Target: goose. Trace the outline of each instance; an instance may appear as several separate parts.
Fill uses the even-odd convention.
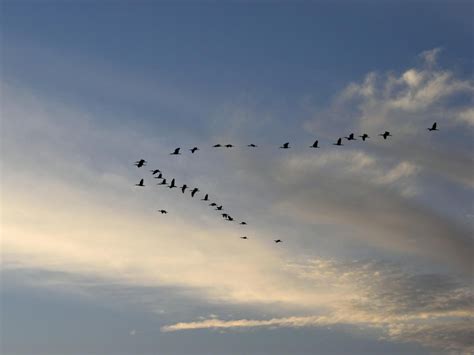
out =
[[[176,148],[172,153],[169,154],[171,155],[180,155],[180,148]]]
[[[359,136],[364,141],[368,138],[370,138],[365,132],[363,135]]]
[[[194,188],[191,192],[191,197],[195,197],[193,196],[200,190],[198,188]]]
[[[290,147],[289,146],[289,142],[284,143],[282,146],[279,147],[282,149],[289,149]]]
[[[342,138],[339,138],[336,143],[333,143],[333,145],[339,146],[343,146],[342,142]]]
[[[317,139],[313,144],[313,145],[310,146],[310,148],[319,148],[318,143],[319,143]]]
[[[141,159],[140,160],[135,162],[134,165],[135,165],[139,168],[146,165],[147,162],[145,161],[147,160]]]
[[[145,186],[144,183],[144,179],[141,179],[139,183],[137,184],[135,184],[135,186],[144,187]]]
[[[200,149],[197,147],[195,147],[189,150],[193,153],[193,154]]]
[[[439,129],[437,129],[437,122],[434,122],[431,128],[426,128],[430,131],[439,131]]]
[[[392,136],[389,131],[385,131],[383,134],[379,134],[379,136],[382,136],[386,141],[387,137],[391,137]]]

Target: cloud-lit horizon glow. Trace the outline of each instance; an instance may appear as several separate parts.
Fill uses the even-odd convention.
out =
[[[31,17],[56,29],[65,26],[68,40],[44,27],[36,34],[29,25],[22,29],[11,22],[21,12],[39,8],[27,2],[21,6],[7,5],[2,75],[2,354],[59,353],[63,354],[92,353],[240,354],[311,354],[318,345],[320,353],[375,352],[394,353],[474,353],[472,325],[473,320],[472,259],[474,162],[472,155],[474,81],[471,68],[463,64],[473,58],[465,42],[458,47],[420,37],[394,59],[381,57],[381,66],[357,56],[352,76],[342,65],[351,61],[337,44],[337,72],[329,59],[299,67],[294,52],[306,49],[314,23],[302,11],[316,11],[317,5],[289,6],[298,42],[285,46],[281,40],[267,44],[268,55],[259,51],[272,36],[263,23],[285,18],[276,4],[269,15],[261,12],[261,5],[198,6],[210,22],[196,33],[192,6],[144,6],[162,20],[150,19],[143,8],[132,14],[124,32],[117,17],[128,12],[130,4],[87,6],[74,15],[63,4],[52,2]],[[157,185],[149,170],[159,168],[167,178],[201,189],[197,198]],[[200,198],[206,193],[246,226],[226,222]],[[367,141],[356,140],[338,148],[332,143],[351,132],[370,135]],[[229,51],[242,39],[249,56],[219,53],[219,44]],[[218,18],[247,23],[252,28],[230,31]],[[452,37],[465,32],[460,14],[453,12]],[[29,316],[51,323],[51,334],[33,322],[23,330]],[[337,85],[319,82],[330,79],[317,66],[328,69]],[[263,22],[255,23],[240,11],[246,8]],[[138,170],[132,163],[143,157],[149,164]],[[235,148],[212,149],[215,143],[232,143]],[[123,48],[111,39],[113,34],[123,34]],[[377,135],[387,129],[394,135],[385,141]],[[230,37],[226,40],[213,30],[223,27]],[[176,15],[184,21],[180,28],[168,18]],[[336,39],[318,34],[319,41],[329,44]],[[293,51],[279,57],[271,56],[281,49]],[[426,130],[436,120],[441,131]],[[288,140],[293,148],[284,150],[277,148]],[[364,5],[371,11],[380,11],[384,6]],[[372,45],[365,44],[359,50],[373,53]],[[84,26],[86,16],[93,14],[88,30]],[[144,177],[145,189],[133,186]],[[168,154],[181,146],[182,156]],[[287,40],[288,33],[279,28],[278,35]],[[50,11],[57,8],[61,17],[53,18]],[[320,149],[308,148],[318,138]],[[270,81],[279,75],[282,87]],[[194,146],[201,148],[193,155],[187,150]],[[335,8],[320,7],[334,16]],[[271,76],[264,68],[280,69]],[[427,14],[426,26],[434,26]],[[169,42],[173,32],[177,42]]]

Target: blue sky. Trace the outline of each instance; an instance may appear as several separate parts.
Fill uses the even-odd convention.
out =
[[[472,351],[472,268],[473,188],[472,131],[474,124],[474,107],[472,3],[459,1],[244,2],[60,1],[7,1],[2,3],[1,83],[2,87],[2,354],[292,354],[443,353]],[[154,185],[148,169],[157,167],[181,184],[196,186],[250,224],[244,228],[225,222],[199,200]],[[333,141],[352,132],[368,132],[371,138],[334,148]],[[223,151],[210,148],[213,144],[231,142],[237,147]],[[142,157],[149,161],[147,170],[135,168],[132,163]],[[376,135],[388,129],[395,135],[386,142]],[[177,158],[168,155],[177,146],[187,152]],[[441,128],[438,133],[425,130],[436,120]],[[307,148],[316,138],[321,142],[319,151]],[[277,147],[289,140],[293,148],[284,152]],[[132,187],[143,176],[146,189]],[[193,156],[186,150],[196,145],[202,149]],[[168,209],[168,216],[156,216],[159,208]],[[248,143],[257,143],[259,149],[248,151]],[[285,241],[277,246],[271,242],[278,237]]]

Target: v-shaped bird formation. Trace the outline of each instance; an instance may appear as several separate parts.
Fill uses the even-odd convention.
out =
[[[172,178],[170,184],[167,183],[167,179],[163,177],[163,173],[158,169],[149,170],[155,179],[162,179],[157,185],[160,186],[166,186],[170,189],[179,188],[184,195],[186,190],[190,191],[191,198],[195,197],[196,193],[200,191],[199,188],[195,187],[191,189],[188,185],[184,184],[180,187],[176,185],[175,178]],[[338,146],[345,146],[342,142],[344,138],[348,141],[352,141],[357,140],[354,133],[351,133],[347,136],[339,137],[333,145]],[[237,221],[228,212],[224,212],[220,215],[225,221],[232,222]],[[209,207],[215,207],[214,210],[222,212],[225,208],[214,201],[208,204]],[[222,144],[218,143],[213,145],[212,148],[233,148],[234,144]],[[140,159],[133,164],[138,168],[140,168],[147,165],[147,161],[144,159]],[[377,135],[380,136],[385,140],[393,136],[390,131],[385,131]],[[431,127],[426,128],[429,131],[439,131],[437,122],[434,122]],[[180,155],[181,148],[179,147],[173,150],[169,155]],[[279,147],[281,149],[290,149],[290,142],[286,142]],[[145,187],[144,178],[141,178],[139,182],[134,186],[141,187]],[[199,200],[206,202],[210,201],[208,192]],[[371,137],[366,133],[359,136],[364,142]],[[312,148],[320,148],[318,139],[313,144],[308,147]],[[188,150],[193,154],[200,150],[198,147],[194,147]],[[166,209],[161,209],[156,212],[163,214],[168,214]],[[251,143],[246,146],[250,148],[258,148],[256,144]],[[247,224],[244,220],[237,223],[240,226],[246,226]],[[282,239],[275,239],[273,243],[282,243]],[[245,241],[249,239],[246,235],[239,238]]]

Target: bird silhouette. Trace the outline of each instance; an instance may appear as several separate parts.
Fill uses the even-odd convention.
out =
[[[158,185],[167,185],[166,179],[163,179],[161,183],[157,184]]]
[[[158,212],[160,212],[162,214],[167,214],[168,212],[166,210],[162,209],[163,210],[158,210]]]
[[[430,131],[439,131],[439,129],[437,129],[437,124],[438,123],[434,122],[431,128],[426,128]]]
[[[194,188],[191,192],[191,197],[195,197],[193,196],[200,190],[198,188]]]
[[[169,154],[171,155],[180,155],[180,148],[176,148],[172,153]]]
[[[222,146],[221,144],[216,144],[212,146],[215,148],[219,147],[223,147]]]
[[[221,206],[217,206],[216,209],[216,210],[220,210],[219,211],[223,209],[223,208],[222,204]]]
[[[161,172],[159,169],[154,169],[156,170],[150,170],[151,173],[152,171],[152,175],[154,175]]]
[[[249,238],[246,236],[241,237],[239,238],[242,239],[246,240]]]
[[[255,147],[253,148],[258,147],[254,144],[249,144],[248,147]]]
[[[282,240],[278,239],[273,241],[276,243],[282,243]]]
[[[282,149],[289,149],[290,148],[289,145],[291,143],[287,142],[285,143],[281,146],[279,147]]]
[[[146,165],[147,162],[145,161],[147,160],[141,159],[140,160],[135,162],[134,165],[135,165],[139,168]]]
[[[344,137],[345,139],[350,140],[356,140],[354,137],[354,133],[351,133],[348,137]]]
[[[365,132],[363,135],[359,136],[364,141],[368,138],[370,138]]]
[[[163,177],[162,178],[162,173],[159,173],[159,175],[154,177],[156,179],[162,179]]]
[[[190,150],[193,154],[200,149],[198,147],[194,147],[191,149]]]
[[[313,145],[310,146],[310,148],[319,148],[318,143],[319,143],[317,139],[313,144]]]
[[[239,225],[247,225],[247,223],[243,221],[239,223],[241,224]]]
[[[232,216],[227,216],[227,220],[230,221],[234,221],[234,218],[230,217]]]
[[[386,141],[387,137],[391,137],[392,136],[389,131],[385,131],[383,134],[379,134],[379,136],[382,136]]]
[[[231,144],[226,144],[225,147],[227,148],[231,148],[234,146]]]
[[[175,184],[175,179],[173,178],[171,182],[170,186],[167,187],[171,189],[172,188],[176,188],[177,186]]]
[[[220,214],[222,215],[222,217],[226,219],[228,216],[228,215],[229,214],[225,213]]]
[[[200,200],[205,201],[209,201],[208,196],[208,194],[206,194],[204,198]]]
[[[209,206],[217,206],[217,204],[213,202],[214,203],[209,204]]]
[[[181,188],[182,193],[185,193],[185,191],[188,187],[185,183]]]
[[[135,186],[144,187],[145,186],[144,183],[144,179],[141,179],[139,183],[137,184],[135,184]]]
[[[333,145],[339,146],[343,146],[342,142],[342,138],[339,138],[336,143],[333,143]]]

